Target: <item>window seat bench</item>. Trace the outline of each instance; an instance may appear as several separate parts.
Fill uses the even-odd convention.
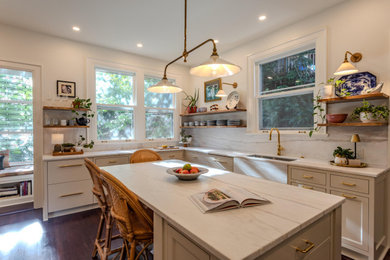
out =
[[[0,170],[0,178],[4,177],[15,176],[26,175],[33,174],[34,166],[32,165],[26,165],[24,166],[14,166],[7,168],[2,169],[4,170]]]

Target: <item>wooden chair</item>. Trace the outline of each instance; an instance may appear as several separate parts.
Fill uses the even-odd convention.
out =
[[[121,258],[122,260],[125,253],[129,260],[137,260],[142,255],[147,258],[145,254],[149,247],[153,242],[153,217],[143,206],[136,195],[132,192],[117,179],[106,171],[101,170],[100,175],[102,179],[103,186],[107,189],[107,194],[112,202],[111,213],[112,216],[115,220],[123,240],[123,248]],[[140,246],[141,249],[136,256],[136,246]]]
[[[137,163],[155,161],[162,160],[162,159],[159,154],[151,150],[147,149],[140,149],[142,150],[138,150],[132,154],[131,158],[130,159],[130,163]]]
[[[100,259],[107,260],[109,255],[121,252],[122,248],[111,250],[111,240],[113,239],[120,238],[120,236],[112,236],[112,232],[113,222],[110,211],[111,207],[111,203],[105,193],[100,176],[100,170],[93,162],[88,159],[85,159],[85,164],[90,174],[93,184],[92,192],[97,199],[99,206],[101,210],[101,214],[97,233],[94,244],[94,247],[92,255],[93,259],[98,253],[100,258]],[[105,232],[103,239],[102,236],[104,227],[105,225]]]

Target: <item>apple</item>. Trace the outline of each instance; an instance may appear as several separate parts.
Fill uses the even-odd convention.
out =
[[[195,167],[193,167],[190,171],[190,173],[199,173],[199,170]]]
[[[188,174],[191,173],[187,170],[183,170],[179,173],[184,174]]]

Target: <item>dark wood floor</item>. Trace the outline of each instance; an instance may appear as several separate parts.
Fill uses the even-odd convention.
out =
[[[42,222],[42,214],[41,210],[30,210],[12,214],[0,215],[0,260],[15,260],[26,259],[33,260],[37,259],[41,260],[82,260],[91,259],[93,244],[100,215],[99,209],[84,212],[51,219],[46,222]],[[342,257],[342,260],[351,260],[350,258]],[[390,255],[388,254],[385,259],[390,260]],[[116,243],[121,243],[117,239]]]

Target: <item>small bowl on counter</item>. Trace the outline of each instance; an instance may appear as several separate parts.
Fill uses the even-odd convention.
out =
[[[199,107],[198,109],[197,107],[197,112],[200,113],[207,112],[207,107]]]
[[[326,118],[329,123],[343,123],[346,119],[348,115],[349,114],[326,114]]]

